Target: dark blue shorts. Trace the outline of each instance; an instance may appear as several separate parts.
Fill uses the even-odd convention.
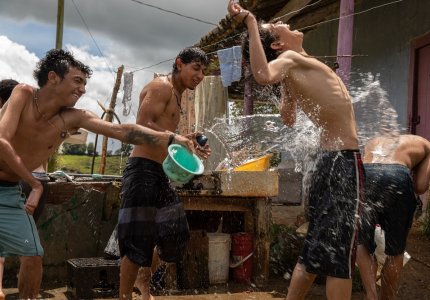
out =
[[[176,192],[171,186],[167,177],[164,173],[161,164],[151,160],[137,157],[130,157],[123,175],[121,198],[122,202],[119,213],[118,230],[118,240],[121,258],[125,255],[132,261],[140,266],[151,267],[154,247],[156,248],[161,259],[168,262],[176,262],[181,260],[189,237],[189,229],[183,205]]]
[[[365,186],[366,204],[362,216],[362,220],[360,230],[360,244],[364,245],[371,254],[376,250],[376,244],[374,240],[375,229],[375,225],[379,223],[385,234],[385,254],[392,256],[401,255],[405,251],[407,236],[411,227],[415,210],[418,203],[414,192],[412,179],[410,175],[410,171],[406,166],[398,164],[364,164],[366,175]]]
[[[312,171],[312,178],[309,188],[309,226],[302,252],[299,258],[299,263],[303,264],[309,273],[348,279],[352,277],[355,261],[356,245],[360,210],[363,198],[363,169],[359,150],[342,150],[344,151],[321,152],[317,154],[315,170]]]

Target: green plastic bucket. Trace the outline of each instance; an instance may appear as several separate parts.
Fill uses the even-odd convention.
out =
[[[204,171],[204,167],[200,159],[194,154],[187,150],[184,146],[177,144],[173,144],[168,147],[168,154],[162,165],[164,171],[169,178],[173,181],[181,183],[186,183],[190,180],[196,175],[201,175]]]

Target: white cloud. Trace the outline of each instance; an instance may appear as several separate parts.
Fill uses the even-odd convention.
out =
[[[97,105],[97,100],[105,106],[109,105],[116,76],[111,71],[116,72],[120,65],[124,65],[126,72],[153,65],[168,59],[172,60],[149,69],[135,72],[132,96],[132,111],[128,117],[122,116],[122,86],[119,92],[115,111],[122,123],[134,123],[140,89],[153,78],[153,72],[170,73],[174,57],[185,47],[196,44],[205,34],[215,28],[215,25],[207,24],[169,13],[129,0],[74,0],[65,2],[63,47],[73,52],[75,57],[91,67],[94,72],[87,85],[87,92],[78,102],[76,107],[89,110],[101,117],[103,110]],[[47,0],[0,0],[0,79],[9,78],[35,85],[32,73],[39,59],[54,46],[57,11],[57,1]],[[216,24],[226,15],[227,0],[146,0],[142,2],[176,12],[183,15],[197,18]],[[94,135],[89,135],[89,140],[94,139]]]
[[[35,54],[28,51],[25,46],[14,43],[5,36],[0,36],[0,79],[6,79],[11,78],[16,80],[20,82],[25,82],[34,85],[35,81],[32,75],[32,70],[35,68],[36,64],[39,60]]]
[[[80,48],[70,45],[66,45],[65,48],[73,53],[76,58],[91,67],[93,71],[93,75],[89,80],[86,88],[87,92],[78,102],[76,106],[78,108],[89,110],[101,117],[103,111],[97,103],[97,100],[108,108],[112,93],[115,77],[106,66],[104,58],[90,54],[85,48]],[[25,46],[16,43],[4,36],[0,36],[0,79],[10,78],[36,86],[36,81],[32,78],[33,71],[39,59],[35,54],[29,52]],[[121,123],[135,123],[135,117],[132,113],[128,117],[122,116],[122,99],[123,95],[122,88],[118,94],[115,112],[119,116]],[[138,103],[138,94],[143,83],[139,81],[134,89],[134,93],[132,107],[135,107],[135,103]],[[87,141],[94,141],[94,135],[90,134]],[[119,143],[115,143],[114,148],[119,148]]]

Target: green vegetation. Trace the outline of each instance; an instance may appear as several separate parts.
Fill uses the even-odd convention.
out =
[[[277,224],[272,224],[271,229],[271,235],[270,258],[269,265],[270,263],[270,271],[272,275],[279,276],[283,276],[287,271],[291,275],[296,262],[303,244],[303,238],[297,235],[294,228],[283,225]]]
[[[56,162],[57,170],[62,170],[68,173],[72,173],[89,174],[91,173],[92,160],[92,156],[82,155],[61,155],[57,154],[56,157]],[[123,170],[128,159],[128,156],[107,156],[106,161],[105,171],[104,175],[122,175],[122,170]],[[94,173],[99,173],[100,160],[100,156],[96,156],[94,164]],[[50,172],[56,170],[49,170]]]
[[[428,208],[427,207],[422,223],[422,229],[423,233],[426,237],[430,239],[430,209]]]

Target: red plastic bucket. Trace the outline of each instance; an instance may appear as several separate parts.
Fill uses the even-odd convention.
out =
[[[253,239],[252,235],[247,233],[242,232],[232,234],[232,242],[231,251],[233,258],[233,262],[237,262],[244,261],[237,266],[233,267],[233,277],[235,281],[243,283],[248,283],[251,281],[253,262],[253,254],[252,256],[253,248]]]

